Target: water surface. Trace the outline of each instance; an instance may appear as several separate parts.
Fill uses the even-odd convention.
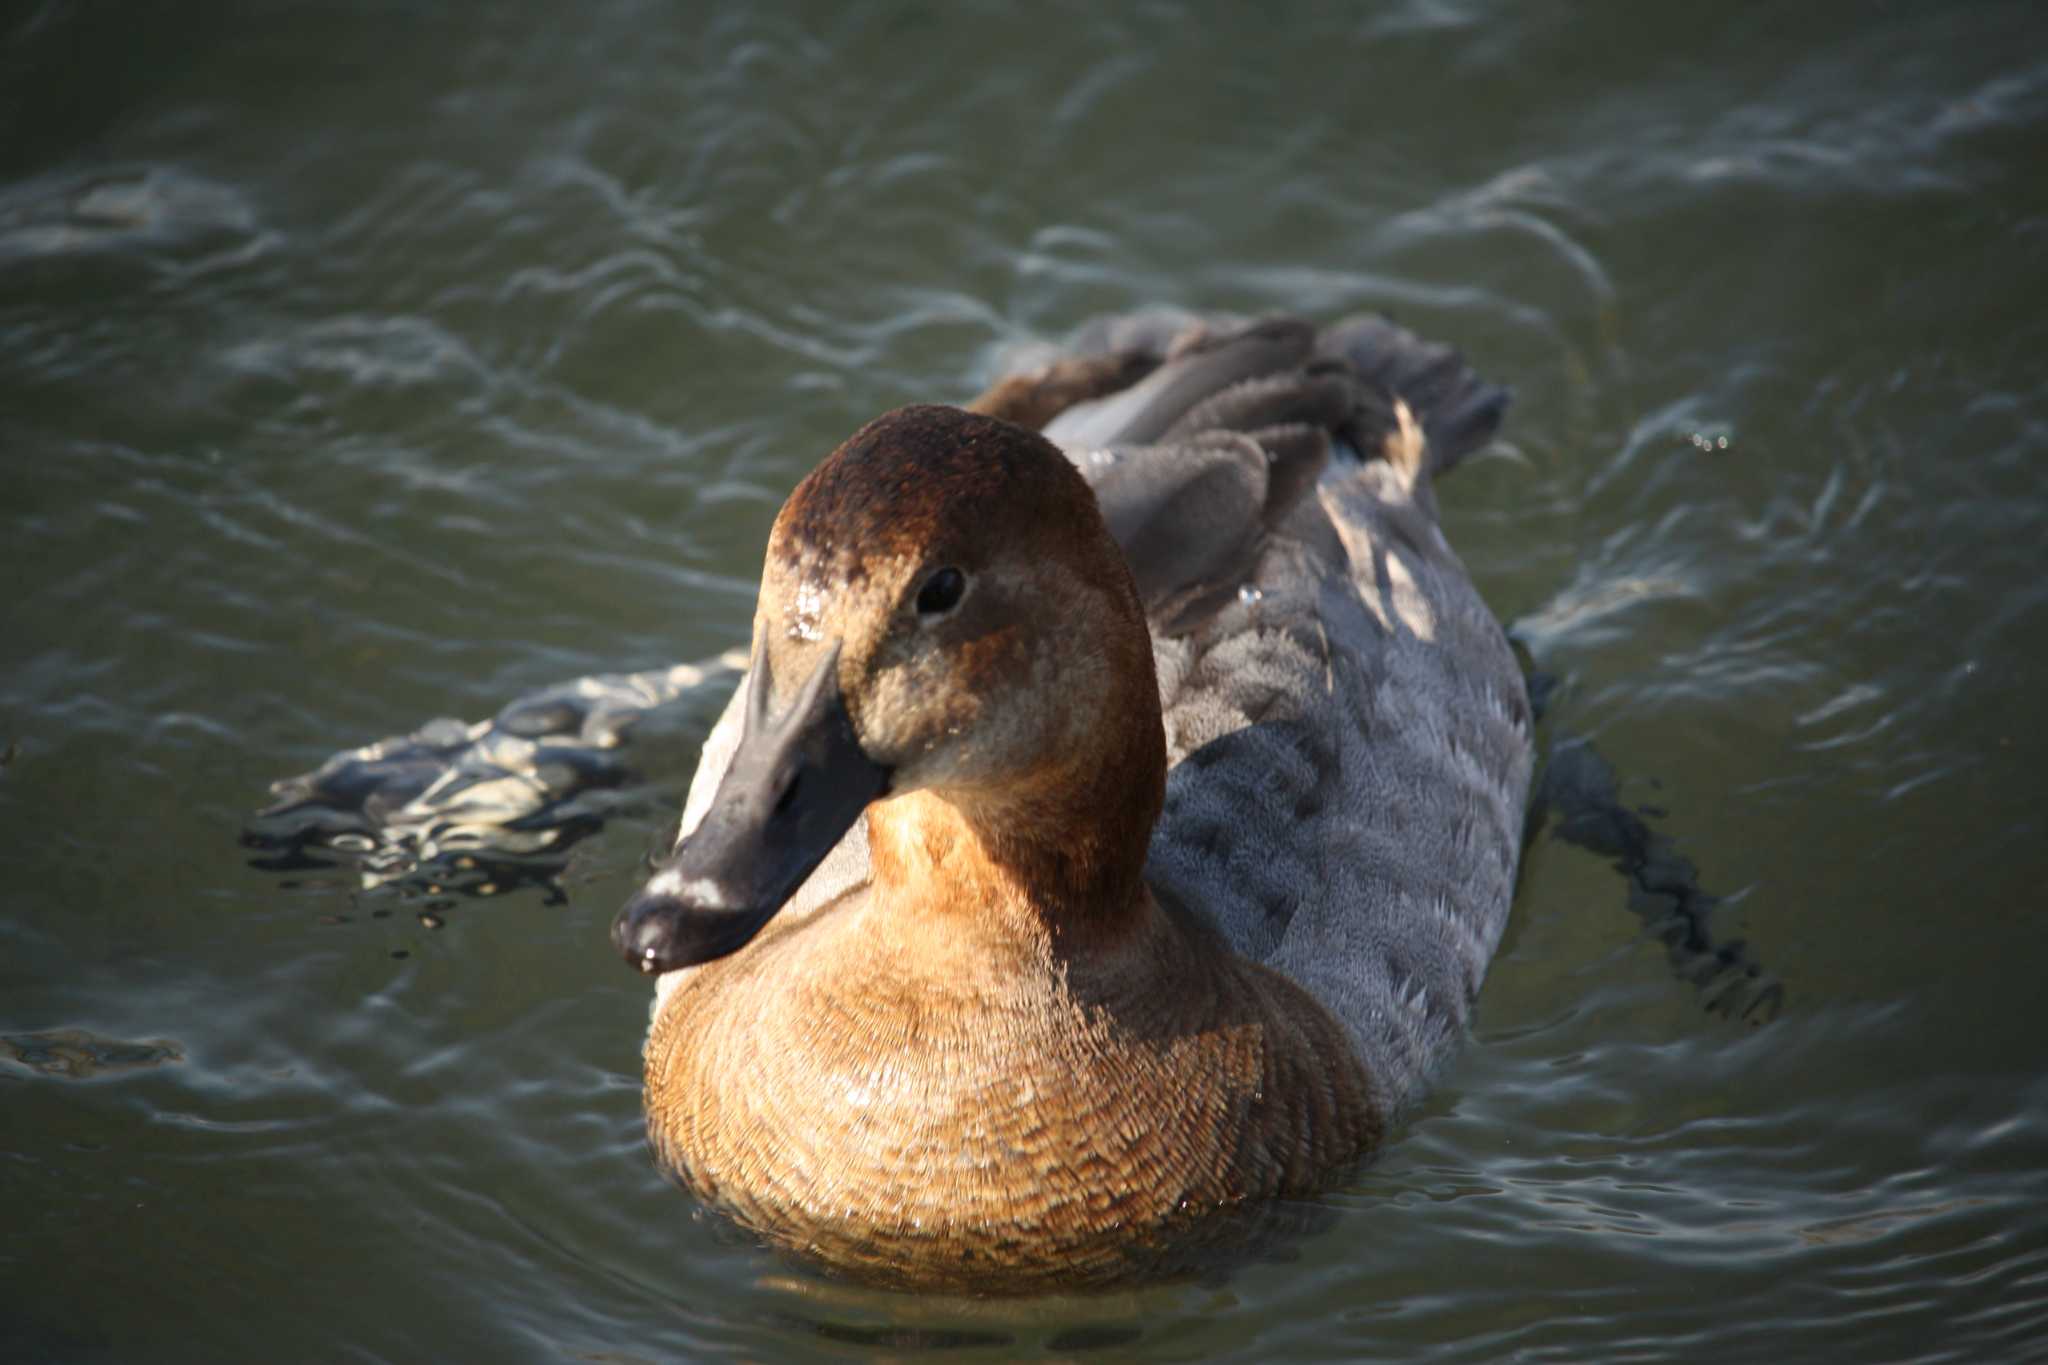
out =
[[[2048,1337],[2048,1067],[2038,682],[2048,657],[2047,58],[2033,5],[1521,6],[1472,0],[1310,7],[1284,23],[1235,6],[668,6],[619,2],[573,6],[18,5],[0,25],[0,564],[9,598],[0,671],[0,1209],[0,1356],[33,1360],[841,1358],[871,1353],[1272,1359],[2021,1359]],[[1464,351],[1518,394],[1502,447],[1445,486],[1446,525],[1490,600],[1559,680],[1545,739],[1590,736],[1721,905],[1712,922],[1784,987],[1778,1017],[1755,1028],[1705,1009],[1606,858],[1540,839],[1464,1054],[1383,1156],[1323,1200],[1324,1226],[1278,1258],[1215,1281],[1101,1297],[966,1305],[837,1287],[760,1253],[658,1179],[638,1135],[637,1047],[648,996],[603,935],[680,787],[672,770],[541,885],[367,891],[348,867],[261,870],[237,838],[270,779],[437,715],[476,716],[559,678],[710,656],[745,638],[761,544],[780,497],[841,435],[889,405],[971,394],[1010,350],[1143,302],[1250,311],[1380,309]],[[716,709],[686,708],[681,754]]]

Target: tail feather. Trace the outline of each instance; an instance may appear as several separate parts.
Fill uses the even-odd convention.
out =
[[[1205,316],[1159,310],[1096,318],[1082,328],[1071,350],[1089,364],[1120,354],[1145,380],[1044,424],[1048,435],[1076,445],[1150,441],[1210,426],[1239,430],[1282,421],[1321,420],[1361,453],[1402,461],[1397,450],[1412,439],[1397,411],[1405,403],[1426,441],[1420,468],[1410,471],[1433,481],[1495,436],[1510,400],[1510,390],[1482,379],[1453,347],[1427,341],[1379,315],[1357,314],[1306,337],[1303,323],[1287,318],[1250,319],[1224,314]],[[1324,408],[1348,401],[1355,406],[1348,418],[1334,420]]]
[[[1375,315],[1357,315],[1326,328],[1317,339],[1317,355],[1345,362],[1363,377],[1408,403],[1427,438],[1427,474],[1433,479],[1447,473],[1466,455],[1486,444],[1497,431],[1511,398],[1510,390],[1482,379],[1453,347],[1425,341],[1400,326]]]

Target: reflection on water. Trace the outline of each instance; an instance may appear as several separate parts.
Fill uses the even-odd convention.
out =
[[[177,1044],[165,1041],[129,1041],[99,1037],[80,1029],[58,1029],[32,1034],[0,1035],[0,1059],[49,1077],[64,1079],[93,1079],[133,1069],[153,1067],[186,1060]]]
[[[1133,11],[606,5],[377,16],[309,7],[29,5],[0,31],[0,446],[7,469],[0,796],[9,884],[0,930],[1,1357],[58,1360],[1112,1354],[1245,1357],[2023,1359],[2048,1335],[2048,1090],[2039,1059],[2044,735],[2031,687],[2047,654],[2047,191],[2035,169],[2048,91],[2030,4],[1533,8],[1396,1],[1272,17],[1219,5]],[[1640,838],[1534,839],[1471,1046],[1385,1154],[1318,1205],[1329,1226],[1215,1281],[998,1308],[862,1292],[790,1270],[691,1207],[647,1162],[636,1107],[646,988],[610,956],[603,929],[672,811],[718,689],[643,734],[649,784],[585,788],[608,822],[541,868],[396,869],[234,843],[270,779],[434,716],[479,717],[556,680],[711,658],[746,638],[764,534],[783,493],[849,429],[896,402],[969,395],[1006,356],[1099,312],[1149,302],[1253,312],[1385,309],[1516,387],[1505,454],[1463,467],[1443,492],[1450,537],[1556,687],[1546,727],[1597,747]],[[1690,961],[1780,1013],[1745,1029],[1670,971],[1673,926],[1705,933]]]
[[[732,650],[701,664],[679,664],[632,674],[598,674],[539,689],[510,702],[488,721],[432,720],[412,731],[334,754],[313,771],[271,782],[271,802],[254,815],[243,842],[265,854],[251,864],[273,872],[328,865],[343,857],[358,868],[364,890],[406,881],[438,896],[429,878],[462,883],[485,895],[519,884],[549,884],[570,847],[602,827],[605,815],[630,803],[636,768],[620,746],[665,718],[684,722],[712,696],[725,697],[746,661],[743,651]],[[640,770],[664,752],[659,745],[638,744]]]

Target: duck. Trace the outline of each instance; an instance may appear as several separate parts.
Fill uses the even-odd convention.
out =
[[[967,404],[903,406],[860,427],[795,486],[769,531],[745,677],[705,743],[674,845],[613,921],[614,948],[657,985],[643,1056],[645,1129],[657,1163],[692,1194],[766,1242],[837,1273],[904,1288],[977,1294],[1069,1290],[1170,1275],[1237,1235],[1246,1212],[1309,1196],[1374,1153],[1456,1050],[1509,915],[1532,767],[1532,711],[1513,649],[1440,528],[1435,482],[1494,436],[1509,398],[1455,352],[1374,315],[1333,323],[1154,311],[1096,320],[1063,349],[1012,369]]]

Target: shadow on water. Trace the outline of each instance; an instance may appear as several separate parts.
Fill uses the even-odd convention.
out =
[[[1524,849],[1548,828],[1550,836],[1609,860],[1626,885],[1626,907],[1664,947],[1674,973],[1698,989],[1709,1013],[1757,1026],[1777,1018],[1785,1003],[1785,985],[1767,972],[1745,940],[1717,938],[1711,919],[1722,898],[1704,890],[1696,864],[1678,849],[1675,838],[1654,828],[1650,821],[1667,813],[1652,806],[1632,808],[1623,802],[1618,774],[1589,736],[1552,735],[1533,786],[1525,829]],[[1547,717],[1559,681],[1533,669],[1525,675],[1539,724]]]

